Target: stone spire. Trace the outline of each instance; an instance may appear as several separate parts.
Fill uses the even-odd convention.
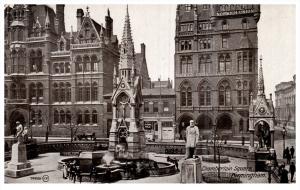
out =
[[[135,61],[134,58],[134,45],[131,32],[131,27],[129,13],[128,8],[128,4],[127,6],[125,20],[123,31],[122,42],[121,40],[120,57],[120,69],[123,69],[130,70]]]
[[[46,10],[46,16],[45,23],[45,27],[46,29],[50,28],[50,21],[48,13],[48,10]]]
[[[262,60],[262,56],[260,56],[260,63],[259,67],[258,80],[258,94],[256,95],[260,96],[264,96],[265,95],[264,92],[264,80],[263,75]]]
[[[103,44],[105,43],[104,38],[104,30],[103,32],[104,28],[102,24],[101,23],[100,37],[100,43]]]

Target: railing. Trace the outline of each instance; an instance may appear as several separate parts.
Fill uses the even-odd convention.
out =
[[[101,44],[99,43],[86,43],[84,44],[71,44],[71,49],[76,49],[91,48],[97,48],[101,47]]]
[[[26,40],[30,42],[33,41],[41,41],[45,40],[45,37],[30,37],[26,39]]]
[[[57,51],[55,52],[51,52],[51,56],[57,56],[70,55],[70,51]]]
[[[13,65],[12,67],[11,74],[17,74],[15,73],[20,74],[25,74],[26,69],[25,66],[26,65]]]
[[[179,36],[185,36],[192,35],[195,33],[192,31],[187,31],[185,32],[179,32]]]
[[[6,99],[6,103],[21,104],[21,103],[24,104],[28,103],[27,100],[28,99]]]

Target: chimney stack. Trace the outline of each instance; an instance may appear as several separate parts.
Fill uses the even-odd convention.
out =
[[[146,52],[145,51],[146,47],[144,43],[141,43],[141,54],[142,54],[145,59],[146,57]]]
[[[61,35],[62,32],[65,33],[65,28],[64,13],[64,9],[65,5],[63,4],[57,4],[56,7],[56,31],[58,35]]]
[[[79,31],[80,30],[83,19],[84,13],[83,9],[77,9],[77,15],[76,13],[77,21],[77,31]]]

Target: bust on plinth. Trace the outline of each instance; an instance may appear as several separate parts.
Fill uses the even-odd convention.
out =
[[[29,175],[33,173],[33,168],[32,168],[30,163],[27,159],[26,145],[24,143],[24,138],[27,138],[27,130],[24,130],[23,126],[18,120],[16,123],[17,125],[16,130],[17,128],[17,133],[16,137],[18,140],[18,142],[12,145],[11,157],[11,161],[8,164],[6,169],[5,170],[5,176],[17,178]]]

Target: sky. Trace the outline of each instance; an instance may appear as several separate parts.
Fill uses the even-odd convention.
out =
[[[263,59],[263,64],[265,83],[265,88],[266,94],[274,93],[276,84],[285,81],[290,81],[296,72],[296,21],[296,10],[295,5],[267,5],[265,4],[261,6],[261,16],[258,25],[258,55],[262,55]],[[140,52],[140,43],[146,43],[146,55],[149,74],[152,80],[157,80],[159,76],[163,81],[169,78],[174,82],[174,63],[175,43],[174,39],[175,35],[175,25],[176,5],[135,5],[129,4],[129,13],[131,21],[132,33],[136,52]],[[89,7],[89,11],[92,18],[99,23],[105,25],[105,16],[109,7],[110,14],[114,21],[114,32],[118,37],[119,41],[121,41],[126,10],[126,5],[107,4],[107,5],[82,5],[66,5],[65,10],[65,18],[66,30],[70,32],[71,24],[76,30],[76,12],[77,8],[82,8],[85,12],[87,6]]]

